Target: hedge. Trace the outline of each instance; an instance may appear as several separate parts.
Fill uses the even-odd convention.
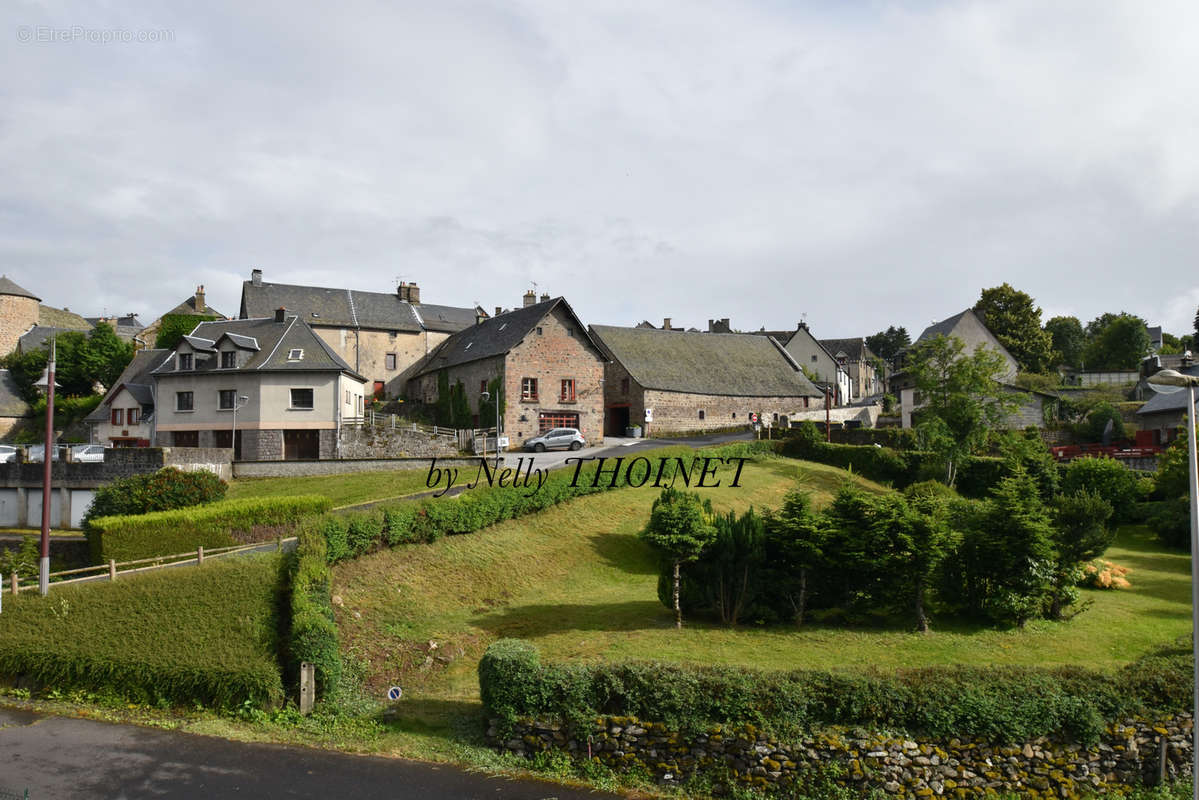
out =
[[[329,520],[305,522],[297,531],[298,545],[289,562],[290,592],[288,606],[289,618],[285,661],[290,682],[295,684],[302,661],[314,664],[317,694],[324,697],[334,694],[340,678],[342,666],[339,647],[339,638],[331,600],[331,573],[327,556],[326,538],[320,526]]]
[[[952,666],[857,674],[810,670],[767,672],[741,668],[638,662],[585,665],[542,664],[535,647],[525,641],[506,639],[490,645],[479,665],[480,692],[488,714],[509,726],[521,717],[555,717],[582,731],[599,715],[630,716],[696,732],[714,723],[751,724],[780,736],[794,735],[828,725],[858,726],[942,737],[970,735],[1013,743],[1046,735],[1065,736],[1082,743],[1096,742],[1106,721],[1141,711],[1182,711],[1190,708],[1191,662],[1189,654],[1151,655],[1113,674],[1078,668]]]
[[[136,515],[99,517],[90,521],[86,533],[93,561],[100,564],[111,559],[119,562],[189,552],[199,547],[214,548],[236,544],[234,532],[252,535],[260,528],[290,528],[306,517],[326,512],[332,507],[329,498],[313,495],[301,495],[290,497],[251,498],[223,501],[194,507]]]
[[[83,519],[83,528],[87,528],[92,518],[105,516],[134,515],[194,506],[224,500],[228,485],[215,474],[206,470],[184,471],[174,467],[166,467],[153,473],[139,474],[116,480],[98,489]]]
[[[116,696],[135,703],[236,708],[243,704],[274,705],[283,698],[283,685],[279,668],[279,601],[284,577],[282,559],[274,553],[242,558],[221,559],[193,569],[156,571],[109,582],[54,586],[46,599],[29,592],[5,600],[0,620],[0,676],[30,678],[46,690],[80,690]]]

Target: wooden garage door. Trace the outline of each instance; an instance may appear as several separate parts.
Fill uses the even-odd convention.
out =
[[[539,416],[539,433],[543,433],[554,428],[568,427],[579,428],[579,414],[576,412],[541,412]]]
[[[283,430],[284,460],[310,459],[314,460],[319,458],[319,430]]]

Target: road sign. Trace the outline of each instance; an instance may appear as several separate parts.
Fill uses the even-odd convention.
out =
[[[397,701],[401,699],[402,695],[402,687],[394,686],[387,691],[387,696],[390,701]]]
[[[499,448],[505,448],[509,447],[510,443],[509,437],[499,437],[497,441]]]
[[[645,422],[653,422],[653,408],[646,408],[644,416],[645,416]]]

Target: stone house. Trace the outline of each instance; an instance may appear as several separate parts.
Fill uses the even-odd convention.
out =
[[[806,322],[799,322],[795,331],[781,332],[773,338],[780,342],[795,361],[804,368],[809,377],[815,377],[818,387],[823,389],[827,385],[832,393],[833,406],[839,406],[849,402],[851,397],[851,377],[845,366],[818,340],[811,334]]]
[[[32,410],[28,402],[23,398],[15,381],[7,369],[0,369],[0,441],[10,434],[20,423],[32,415]]]
[[[1149,389],[1147,402],[1135,412],[1140,430],[1152,432],[1152,440],[1154,444],[1163,445],[1170,443],[1177,437],[1184,423],[1189,392],[1184,388],[1179,391],[1167,394],[1159,394]],[[1180,367],[1178,371],[1186,375],[1199,376],[1199,365],[1192,364]]]
[[[371,396],[381,399],[402,397],[416,365],[452,334],[474,325],[479,318],[490,316],[479,307],[467,308],[422,303],[417,283],[400,282],[395,293],[367,292],[349,289],[306,286],[264,282],[262,270],[253,269],[250,280],[243,282],[239,317],[244,319],[268,316],[281,306],[296,314],[355,371],[367,377]]]
[[[145,337],[138,336],[145,329],[135,314],[131,313],[123,316],[110,316],[88,317],[83,318],[94,327],[102,323],[110,325],[114,330],[117,337],[125,341],[134,342],[136,347],[139,343],[135,340]],[[153,341],[148,344],[153,346]]]
[[[201,322],[152,373],[155,381],[155,441],[160,446],[233,448],[235,458],[249,460],[329,459],[337,456],[339,430],[345,421],[363,417],[366,381],[298,317],[278,308],[274,317]],[[236,434],[233,427],[236,412]]]
[[[461,381],[479,427],[492,427],[494,419],[478,419],[480,395],[495,380],[499,379],[505,401],[500,428],[512,447],[519,447],[523,440],[555,427],[574,427],[580,429],[590,444],[603,442],[603,399],[604,355],[567,302],[559,296],[486,318],[480,317],[475,324],[450,336],[419,365],[409,385],[409,394],[430,405],[438,400],[438,380],[443,372],[451,386]]]
[[[129,364],[95,410],[85,418],[91,428],[90,442],[103,444],[107,447],[122,447],[149,446],[155,439],[154,421],[155,401],[155,384],[154,371],[165,363],[172,351],[162,349],[138,350]]]
[[[681,332],[593,325],[590,331],[608,359],[604,372],[605,431],[620,436],[629,425],[641,425],[647,434],[687,433],[750,425],[752,412],[770,422],[823,402],[824,394],[803,375],[799,365],[775,339],[752,334]]]
[[[871,351],[862,337],[842,339],[822,339],[818,342],[836,361],[841,368],[847,373],[849,381],[849,394],[845,402],[853,402],[885,392],[885,375],[879,373],[876,366],[881,360]]]
[[[132,336],[136,349],[147,349],[154,348],[158,334],[165,318],[173,316],[191,316],[213,318],[226,318],[226,315],[207,305],[204,285],[199,285],[193,295],[187,298],[169,311],[163,314]]]
[[[43,347],[52,336],[65,331],[77,331],[85,333],[95,327],[88,320],[66,309],[61,309],[42,304],[37,296],[13,282],[5,276],[0,276],[0,355],[6,355],[14,351],[27,352]]]

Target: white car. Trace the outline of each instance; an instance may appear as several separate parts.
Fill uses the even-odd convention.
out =
[[[0,463],[12,462],[16,462],[17,449],[16,447],[9,445],[0,445]]]
[[[72,449],[73,460],[76,462],[104,462],[104,446],[96,444],[73,446]]]

